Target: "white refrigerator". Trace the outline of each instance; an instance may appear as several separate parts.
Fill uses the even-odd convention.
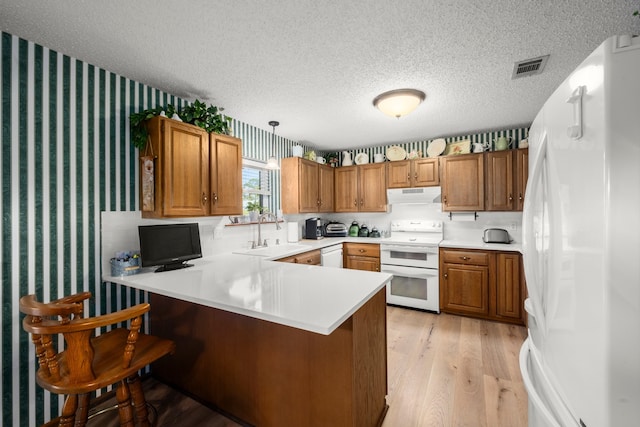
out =
[[[529,176],[523,218],[523,254],[528,296],[525,306],[528,316],[529,335],[520,352],[520,366],[529,400],[529,426],[596,427],[640,426],[640,37],[616,36],[608,39],[580,64],[553,93],[534,120],[529,133]]]

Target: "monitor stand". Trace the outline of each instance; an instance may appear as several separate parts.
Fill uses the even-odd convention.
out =
[[[176,270],[194,266],[192,265],[194,264],[189,264],[185,262],[181,262],[183,263],[174,263],[166,264],[160,267],[153,272],[157,273],[160,272]]]

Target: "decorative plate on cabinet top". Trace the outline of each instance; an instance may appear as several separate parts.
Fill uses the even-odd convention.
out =
[[[364,153],[360,153],[355,156],[355,164],[359,165],[369,163],[369,159],[368,154]]]
[[[427,152],[428,157],[436,157],[441,155],[444,151],[446,147],[446,142],[443,138],[439,138],[434,140],[428,145]]]
[[[402,147],[398,146],[392,146],[388,148],[386,152],[386,156],[389,161],[397,161],[404,160],[406,157],[406,152]]]

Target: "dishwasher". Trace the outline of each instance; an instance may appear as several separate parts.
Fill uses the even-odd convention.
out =
[[[321,249],[321,265],[327,267],[332,267],[341,268],[343,267],[342,244],[335,244]]]

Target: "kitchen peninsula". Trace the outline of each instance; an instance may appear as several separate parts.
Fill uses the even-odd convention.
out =
[[[153,375],[230,415],[252,425],[267,426],[303,425],[308,426],[377,426],[381,424],[387,409],[386,310],[385,284],[392,278],[389,274],[276,262],[252,256],[225,254],[194,260],[194,267],[161,273],[146,272],[132,276],[102,277],[105,282],[117,283],[150,292],[150,327],[154,334],[172,339],[176,342],[176,354],[152,366]]]

